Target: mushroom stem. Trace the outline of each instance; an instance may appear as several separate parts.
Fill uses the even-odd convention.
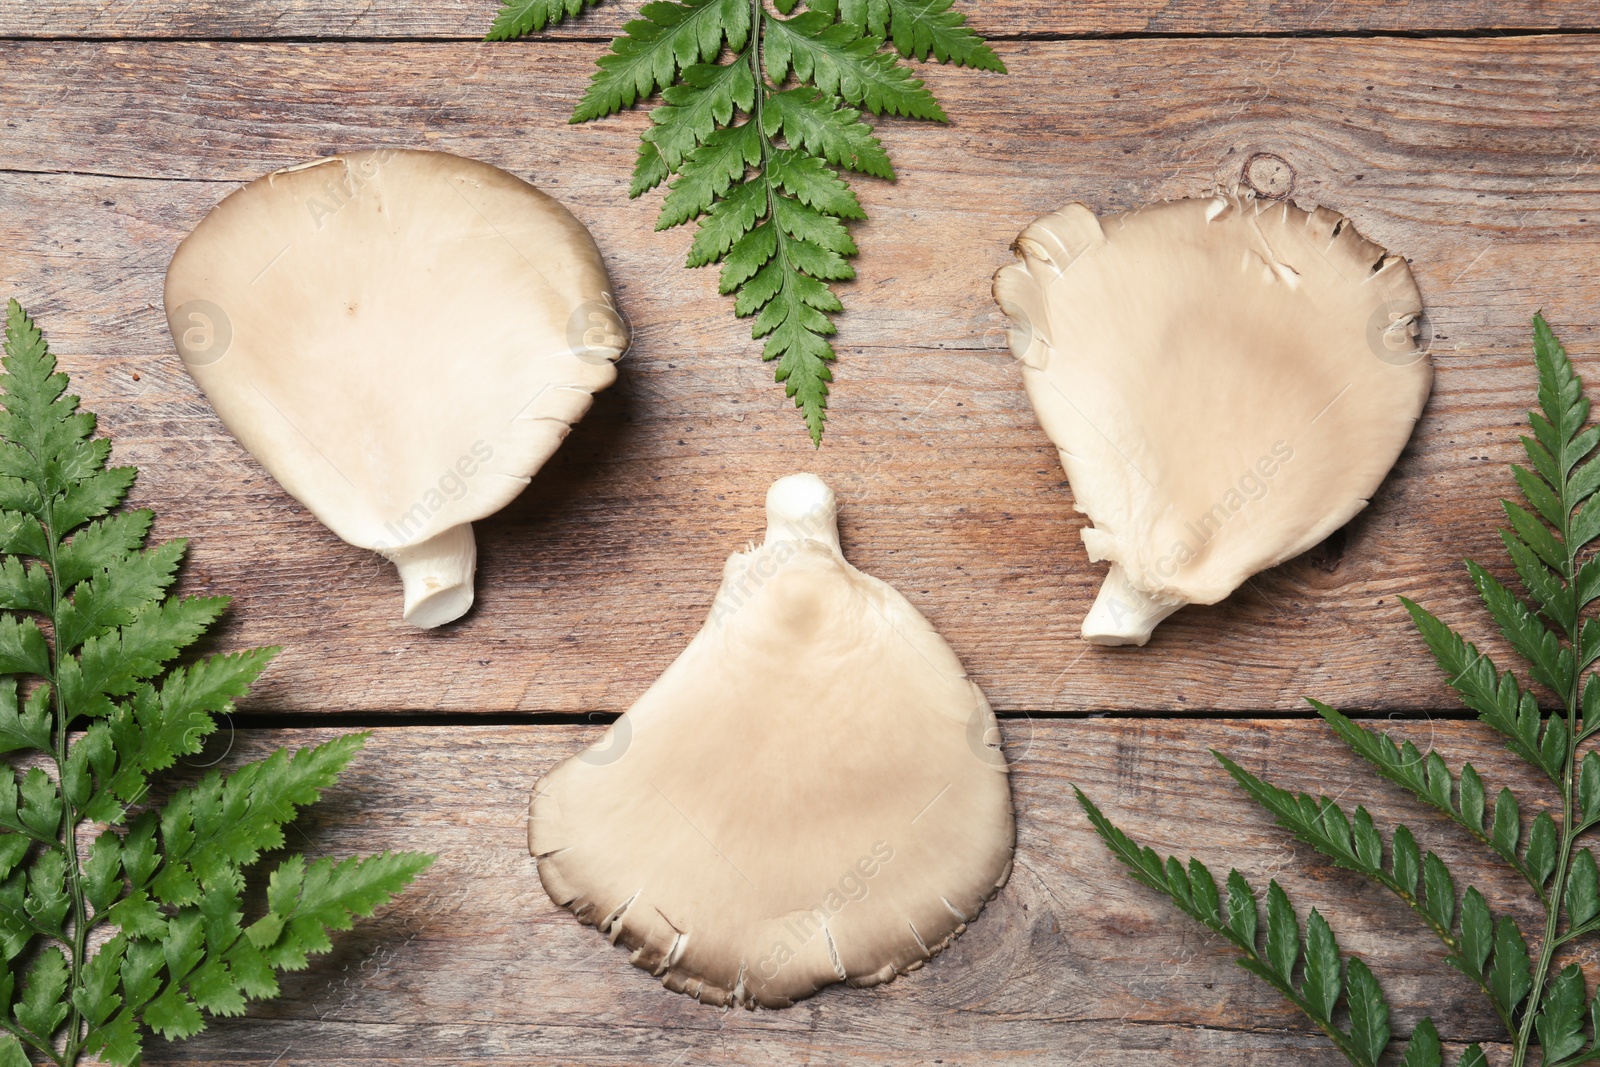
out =
[[[832,489],[817,476],[810,474],[797,474],[782,478],[773,484],[767,495],[767,513],[768,527],[764,543],[770,545],[781,541],[812,540],[827,545],[836,553],[842,554],[837,524],[837,503]]]
[[[1092,643],[1111,646],[1133,644],[1141,647],[1148,641],[1155,626],[1184,605],[1186,601],[1158,599],[1139,589],[1131,583],[1121,563],[1112,563],[1095,601],[1082,625],[1082,636]]]
[[[475,541],[470,523],[462,523],[424,541],[382,550],[383,554],[396,565],[403,582],[404,592],[403,619],[418,628],[433,628],[462,617],[474,602],[473,582],[476,559]]]

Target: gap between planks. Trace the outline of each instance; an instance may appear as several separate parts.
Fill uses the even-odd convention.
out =
[[[1164,40],[1371,40],[1394,39],[1419,40],[1490,39],[1557,36],[1579,36],[1600,33],[1600,21],[1590,25],[1570,27],[1494,27],[1472,28],[1448,27],[1400,29],[1310,29],[1243,31],[1217,30],[1168,31],[988,32],[983,35],[987,42],[1052,43]],[[534,35],[512,41],[489,41],[482,37],[463,34],[442,35],[346,36],[296,34],[247,36],[71,33],[67,34],[0,33],[0,42],[55,44],[83,42],[114,43],[273,44],[423,45],[477,43],[490,47],[536,47],[542,44],[582,44],[609,45],[615,39],[612,33],[582,34],[568,32],[546,36]]]
[[[355,729],[383,729],[461,726],[480,727],[533,726],[594,726],[614,723],[624,712],[597,710],[582,712],[532,711],[520,712],[445,712],[401,709],[380,712],[368,711],[344,713],[331,725],[326,712],[272,712],[250,711],[229,713],[233,727],[247,732],[322,728]],[[1311,710],[1197,708],[1191,711],[1155,708],[1134,710],[995,710],[996,718],[1002,722],[1076,722],[1094,720],[1127,720],[1145,723],[1196,721],[1220,722],[1258,720],[1315,722],[1318,716]],[[1358,722],[1410,722],[1439,721],[1472,723],[1480,720],[1476,713],[1464,708],[1397,710],[1340,708],[1341,713]]]

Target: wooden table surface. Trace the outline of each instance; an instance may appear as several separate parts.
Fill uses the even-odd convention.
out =
[[[1365,885],[1314,862],[1221,782],[1206,750],[1406,816],[1446,858],[1477,859],[1468,842],[1364,776],[1303,710],[1310,695],[1382,719],[1504,781],[1519,771],[1452,702],[1397,602],[1406,594],[1498,651],[1458,561],[1472,555],[1505,572],[1494,524],[1534,385],[1527,320],[1541,307],[1584,369],[1600,366],[1600,10],[1580,0],[1174,0],[992,1],[965,5],[1013,73],[926,70],[951,124],[881,123],[900,181],[855,183],[872,220],[857,226],[859,280],[846,286],[827,443],[815,451],[710,272],[681,269],[690,232],[653,233],[657,198],[625,199],[642,113],[573,128],[564,122],[605,42],[637,6],[613,1],[542,39],[484,45],[494,0],[0,0],[0,297],[17,296],[40,320],[79,392],[141,476],[134,498],[159,512],[158,534],[193,538],[184,586],[237,598],[219,647],[287,646],[208,757],[231,761],[357,724],[377,728],[367,754],[302,827],[317,852],[424,846],[442,855],[413,891],[286,985],[286,996],[181,1044],[152,1043],[147,1063],[852,1064],[1333,1064],[1342,1062],[1306,1024],[1144,891],[1122,879],[1069,798],[1075,781],[1148,842],[1283,883],[1335,917],[1344,947],[1367,957],[1391,994],[1401,1035],[1427,1010],[1452,1042],[1493,1038],[1494,1017],[1409,915]],[[721,1012],[667,992],[545,898],[523,844],[526,797],[537,776],[585,744],[668,664],[704,619],[726,556],[760,533],[763,492],[778,475],[816,471],[839,490],[846,554],[905,593],[946,636],[1002,716],[1020,823],[1016,874],[970,931],[928,968],[876,991],[833,989],[783,1012]],[[277,486],[224,430],[175,357],[160,309],[162,274],[176,244],[224,194],[265,171],[331,152],[389,145],[453,150],[509,169],[560,197],[596,234],[636,333],[618,381],[519,500],[479,528],[478,607],[462,622],[428,633],[403,626],[393,568],[335,539]],[[1227,186],[1262,151],[1288,162],[1296,201],[1330,205],[1412,264],[1427,306],[1437,385],[1410,445],[1366,512],[1319,549],[1257,578],[1222,606],[1184,609],[1143,649],[1091,649],[1076,636],[1102,572],[1085,558],[1069,486],[1025,399],[988,286],[1017,231],[1072,199],[1106,211]],[[1515,915],[1515,887],[1487,872],[1478,884]]]

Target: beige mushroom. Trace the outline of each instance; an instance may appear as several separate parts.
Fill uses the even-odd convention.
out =
[[[631,951],[631,962],[659,976],[667,987],[715,1004],[782,1007],[836,981],[869,987],[921,966],[965,928],[1008,877],[1015,838],[1006,766],[990,706],[947,644],[903,596],[847,563],[840,552],[832,491],[814,475],[795,475],[776,482],[769,494],[767,540],[729,560],[708,622],[667,671],[592,747],[560,765],[537,785],[530,807],[529,845],[550,898]]]
[[[485,163],[436,152],[384,150],[336,156],[281,170],[250,183],[218,204],[179,247],[166,276],[168,322],[184,362],[229,429],[289,492],[346,542],[382,553],[398,566],[405,588],[404,618],[419,627],[437,626],[461,616],[472,604],[476,551],[470,523],[502,508],[516,496],[590,406],[591,394],[609,385],[628,339],[599,252],[585,228],[557,202],[514,176]]]
[[[1156,624],[1186,603],[1217,603],[1254,574],[1315,546],[1365,506],[1407,442],[1431,387],[1431,363],[1415,339],[1422,301],[1405,260],[1364,239],[1338,213],[1229,195],[1156,204],[1101,219],[1078,203],[1033,222],[1015,242],[1020,262],[999,270],[994,296],[1013,321],[1009,337],[1035,411],[1061,456],[1078,509],[1092,521],[1081,533],[1091,560],[1108,560],[1111,569],[1083,625],[1084,638],[1102,644],[1145,644]]]

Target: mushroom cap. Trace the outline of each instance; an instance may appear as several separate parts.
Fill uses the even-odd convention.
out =
[[[595,745],[549,772],[537,786],[530,806],[529,845],[550,898],[632,951],[631,962],[706,1003],[782,1007],[836,981],[872,986],[921,965],[964,929],[1008,877],[1015,837],[1006,766],[991,708],[947,644],[903,596],[847,563],[839,551],[831,491],[813,475],[781,479],[768,495],[768,541],[729,559],[710,618],[685,651]]]
[[[392,555],[499,510],[516,496],[590,406],[592,393],[611,384],[627,338],[599,252],[584,226],[552,198],[497,167],[444,153],[387,149],[334,156],[275,172],[248,184],[220,202],[179,246],[167,274],[165,299],[170,326],[186,365],[230,430],[288,491],[344,540]]]
[[[1431,364],[1414,337],[1422,301],[1406,261],[1359,236],[1350,222],[1333,211],[1229,195],[1159,203],[1101,219],[1077,203],[1030,224],[1014,245],[1020,260],[996,274],[994,296],[1014,321],[1009,337],[1040,423],[1059,450],[1078,508],[1093,522],[1082,534],[1091,559],[1113,562],[1106,588],[1085,623],[1085,637],[1105,643],[1145,643],[1154,624],[1184,603],[1215,604],[1256,572],[1299,554],[1321,541],[1363,508],[1404,447],[1431,389]]]

